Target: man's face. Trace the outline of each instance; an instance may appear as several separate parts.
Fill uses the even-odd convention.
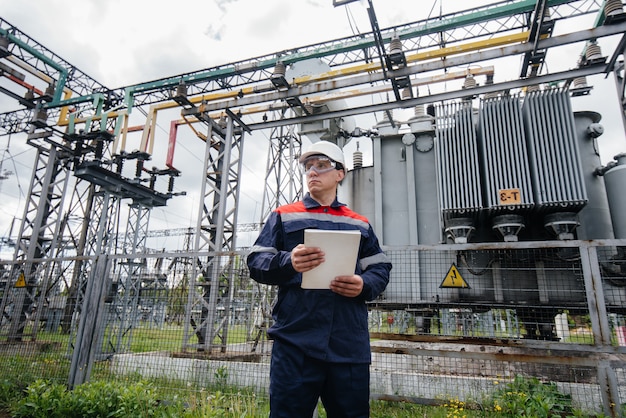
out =
[[[309,192],[313,195],[318,193],[333,192],[335,191],[338,183],[343,179],[345,175],[343,170],[337,170],[335,162],[324,156],[313,156],[306,159],[303,164],[303,170],[306,175]]]

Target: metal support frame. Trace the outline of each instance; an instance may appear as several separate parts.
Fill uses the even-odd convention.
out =
[[[140,315],[140,319],[144,320],[148,327],[154,327],[160,329],[165,325],[167,314],[167,310],[168,296],[170,292],[168,281],[168,274],[176,263],[171,264],[165,273],[162,269],[163,258],[158,258],[153,270],[144,265],[144,272],[142,275],[141,287],[139,290],[140,304],[141,310]],[[176,277],[173,277],[173,283]]]
[[[58,106],[71,106],[78,109],[79,115],[90,108],[84,104],[92,101],[92,91],[105,92],[106,107],[119,105],[126,95],[130,101],[127,106],[142,106],[172,100],[172,93],[182,81],[186,84],[188,97],[211,92],[222,91],[225,85],[232,91],[239,91],[244,95],[245,86],[255,85],[254,91],[272,90],[269,80],[276,62],[280,60],[286,64],[313,58],[322,58],[336,66],[367,62],[377,55],[375,40],[370,36],[357,35],[291,50],[289,54],[271,54],[200,71],[178,75],[168,78],[112,90],[98,84],[33,40],[5,21],[0,18],[0,33],[11,32],[20,42],[21,47],[11,44],[9,51],[19,59],[33,66],[42,73],[55,76],[58,70],[50,64],[55,63],[69,74],[65,87],[79,96],[53,104],[47,103],[51,117],[56,119],[59,114]],[[474,39],[488,39],[498,34],[524,30],[528,24],[526,17],[535,9],[536,0],[518,0],[492,4],[381,30],[379,42],[388,42],[395,33],[400,37],[407,52],[422,49],[438,48],[441,42],[440,36],[445,37],[447,46]],[[598,12],[602,0],[547,0],[554,21]],[[25,128],[24,119],[30,117],[31,111],[17,110],[0,114],[0,135],[19,132]],[[40,55],[33,56],[33,51],[43,51]]]
[[[554,21],[547,16],[548,11],[547,0],[541,0],[537,2],[534,12],[531,14],[530,31],[528,42],[533,45],[532,50],[525,53],[520,74],[520,78],[531,77],[536,76],[540,72],[545,60],[547,49],[538,49],[538,44],[539,40],[550,36],[554,27]]]
[[[84,302],[77,306],[83,307],[79,323],[71,359],[68,382],[71,389],[88,381],[95,361],[100,351],[100,347],[97,343],[103,330],[104,300],[102,296],[106,291],[108,283],[104,278],[108,277],[110,270],[110,260],[107,254],[101,254],[94,261],[89,280],[85,280]]]
[[[39,147],[28,194],[29,198],[24,214],[17,242],[14,259],[26,262],[12,273],[12,280],[6,284],[9,288],[3,293],[1,310],[3,324],[6,318],[10,318],[10,327],[7,338],[12,341],[21,341],[24,336],[36,337],[38,321],[41,310],[32,312],[32,308],[43,305],[45,294],[40,294],[38,304],[36,292],[40,283],[48,278],[43,272],[44,265],[38,261],[50,256],[50,249],[56,247],[61,223],[61,212],[68,182],[69,174],[63,164],[63,158],[56,148],[46,149]],[[26,331],[26,323],[31,313],[35,313],[34,327]],[[14,287],[19,280],[23,282],[24,286]]]
[[[146,240],[151,210],[140,204],[134,203],[129,206],[129,211],[121,253],[129,256],[125,260],[121,260],[114,266],[111,290],[107,298],[108,304],[107,328],[109,328],[103,348],[104,353],[116,353],[128,351],[132,340],[132,331],[135,326],[140,314],[139,310],[140,296],[146,261],[141,255],[146,252]]]
[[[626,72],[625,68],[626,50],[626,35],[622,37],[622,38],[615,52],[608,65],[613,71],[619,102],[621,113],[622,125],[625,132],[626,132]]]
[[[93,309],[99,309],[99,302],[104,303],[104,296],[109,290],[111,279],[108,272],[112,269],[97,265],[97,262],[105,262],[102,256],[111,253],[116,222],[118,222],[119,200],[109,193],[101,190],[95,191],[96,185],[90,185],[94,188],[90,211],[88,216],[89,222],[84,224],[86,241],[85,254],[89,254],[80,265],[80,269],[76,282],[75,303],[70,334],[68,352],[73,353],[70,377],[70,384],[83,384],[85,376],[82,371],[87,365],[91,358],[102,353],[101,343],[105,332],[106,323],[91,316]],[[94,350],[87,357],[85,353],[77,354],[81,347],[92,347],[87,350]],[[94,281],[98,283],[94,291]]]
[[[283,127],[276,127],[271,131],[265,178],[265,185],[259,223],[263,223],[274,209],[281,205],[291,203],[301,198],[303,194],[303,186],[297,160],[301,152],[302,139],[294,133],[295,125]]]
[[[587,299],[589,308],[589,314],[595,342],[597,346],[611,346],[611,330],[608,322],[608,318],[602,281],[602,274],[599,267],[599,262],[597,248],[590,246],[581,246],[581,256],[585,285]],[[602,389],[601,394],[603,401],[604,413],[608,416],[615,417],[620,416],[620,400],[618,379],[615,371],[611,366],[609,361],[601,360],[598,365],[597,371],[598,383]]]
[[[225,350],[228,332],[229,306],[223,306],[225,315],[221,320],[217,316],[220,293],[229,288],[233,277],[234,269],[231,261],[224,264],[219,252],[234,250],[236,245],[235,227],[239,195],[239,185],[242,163],[244,129],[235,116],[230,113],[221,120],[219,125],[210,119],[205,119],[209,126],[206,142],[201,193],[202,199],[199,206],[195,246],[198,256],[194,263],[195,272],[190,279],[189,297],[187,307],[183,344],[183,348],[195,348],[200,351],[209,351],[218,346]],[[216,345],[215,338],[222,342]],[[197,343],[191,342],[197,337]]]

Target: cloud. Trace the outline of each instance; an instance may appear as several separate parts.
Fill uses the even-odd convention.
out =
[[[0,0],[3,18],[65,60],[108,87],[114,88],[200,70],[304,46],[371,31],[371,27],[365,7],[359,2],[332,8],[332,0],[188,0],[184,2],[165,0],[83,0],[80,4],[66,0]],[[183,172],[175,181],[175,192],[185,191],[188,195],[172,197],[166,208],[153,208],[150,227],[158,229],[194,226],[198,208],[204,143],[185,127],[181,126],[174,164]],[[607,162],[625,149],[624,132],[613,80],[597,76],[588,81],[594,88],[590,96],[572,100],[575,110],[602,110],[605,134],[598,139],[603,162]],[[11,140],[9,157],[3,157],[3,168],[10,168],[17,173],[0,183],[3,203],[0,207],[0,235],[6,234],[14,216],[20,218],[36,151],[25,144],[25,136],[16,136]],[[239,220],[246,223],[258,222],[261,210],[268,143],[265,131],[245,136],[243,172],[241,178],[240,213]],[[431,3],[417,5],[414,0],[374,0],[379,26],[385,28],[452,11],[448,9],[431,8]],[[169,120],[180,117],[180,111],[159,115],[155,149],[150,165],[163,168],[169,130]],[[572,68],[581,49],[579,44],[562,49],[564,59],[551,61],[552,70]],[[519,65],[517,60],[511,64],[511,71],[497,70],[496,81],[506,81],[518,77]],[[364,115],[355,122],[358,127],[369,130],[376,121],[372,115]],[[467,8],[466,2],[438,2],[442,7]],[[134,134],[132,146],[136,147],[140,134]],[[367,151],[367,141],[361,140],[361,150]],[[432,88],[450,89],[451,83]],[[558,21],[555,34],[563,29]],[[482,0],[471,5],[491,3]],[[348,145],[352,151],[355,141]]]
[[[205,35],[211,39],[216,41],[218,42],[222,40],[222,33],[225,27],[223,24],[216,25],[212,24],[210,24],[204,32]]]

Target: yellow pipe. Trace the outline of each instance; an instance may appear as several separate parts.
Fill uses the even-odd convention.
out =
[[[530,33],[528,30],[517,34],[511,34],[484,40],[471,42],[457,46],[447,47],[420,52],[406,56],[407,62],[415,62],[438,58],[489,48],[515,43],[521,43],[526,41]],[[293,83],[299,85],[326,80],[343,76],[359,74],[365,72],[380,71],[380,64],[368,63],[370,64],[362,64],[334,70],[319,74],[294,78]],[[246,95],[255,93],[257,87],[247,87],[237,91],[232,91],[207,94],[190,98],[189,101],[194,104],[234,98],[241,94]],[[174,101],[159,104],[154,106],[154,111],[174,108],[180,105]],[[151,129],[149,141],[153,142],[154,131]]]
[[[150,106],[146,119],[143,130],[140,147],[142,151],[149,152],[151,155],[153,150],[155,139],[154,141],[158,111],[178,107],[178,103],[171,101],[160,103]]]
[[[415,62],[444,57],[489,48],[515,43],[521,43],[527,40],[530,32],[527,31],[516,34],[511,34],[480,41],[470,42],[462,45],[442,48],[419,52],[406,57],[407,62]],[[349,75],[354,75],[366,72],[380,71],[380,64],[369,63],[371,64],[362,64],[334,70],[319,74],[294,78],[293,84],[300,85],[316,82]],[[255,93],[257,87],[247,87],[238,91],[218,92],[189,98],[189,101],[194,104],[234,98],[241,94],[246,95]],[[174,101],[169,101],[152,106],[151,110],[157,111],[179,107],[178,103]],[[86,119],[76,119],[77,124]],[[111,117],[116,116],[116,113],[110,113]],[[145,137],[144,140],[153,140]],[[153,136],[153,132],[149,135]]]
[[[128,130],[143,130],[140,149],[152,154],[155,144],[155,135],[158,111],[170,109],[180,106],[176,102],[170,101],[152,105],[147,113],[147,117],[144,126],[128,127],[129,118],[126,110],[118,112],[111,112],[109,116],[124,115],[124,126],[121,132],[121,151],[126,149]],[[323,103],[344,98],[351,98],[390,91],[391,87],[386,85],[360,89],[350,90],[318,96],[312,96],[308,98],[311,103]],[[462,78],[469,74],[476,75],[491,74],[495,71],[493,66],[487,66],[433,76],[421,79],[413,79],[411,83],[416,86]],[[250,106],[237,111],[247,115],[261,113],[286,107],[286,105],[280,106],[272,104],[269,105]],[[206,136],[195,129],[192,125],[201,121],[194,117],[184,118],[175,122],[180,125],[188,125],[200,139],[206,140]],[[223,111],[216,111],[209,117],[217,119],[222,115]],[[214,93],[210,96],[225,96],[234,97],[230,92],[224,95]],[[113,147],[114,153],[117,148],[118,141],[116,140]],[[204,106],[201,105],[199,109],[202,113]],[[94,120],[101,116],[94,116]]]
[[[525,42],[528,38],[529,30],[516,34],[511,34],[480,41],[470,42],[462,45],[435,49],[411,54],[406,57],[407,62],[415,62],[444,57],[508,44]],[[380,71],[380,64],[368,63],[333,70],[319,74],[294,78],[293,84],[300,85],[346,76],[369,72]],[[158,111],[180,107],[176,101],[168,101],[151,106],[143,131],[141,146],[143,150],[153,150],[156,121],[156,115]],[[257,87],[247,87],[236,91],[218,92],[189,98],[190,102],[194,104],[235,98],[241,95],[255,94]],[[265,105],[246,109],[245,114],[256,113],[271,110],[270,106]],[[371,91],[359,90],[346,93],[343,97],[355,97],[359,95],[371,94]],[[127,126],[125,126],[123,131],[124,139],[121,146],[125,146]],[[75,119],[75,123],[85,122],[87,118]],[[109,117],[116,117],[119,112],[112,112]],[[332,99],[319,97],[318,100],[328,101]],[[189,119],[182,122],[189,125]],[[316,101],[311,96],[310,101]],[[92,118],[97,119],[98,115]]]
[[[527,31],[517,34],[506,35],[485,40],[471,42],[461,45],[430,50],[408,55],[406,58],[407,62],[415,62],[444,57],[489,48],[515,43],[521,43],[527,40],[530,32]],[[381,68],[380,64],[369,63],[330,71],[315,75],[294,78],[294,84],[299,85],[335,78],[339,76],[353,75],[365,72],[379,71]]]
[[[57,122],[57,126],[66,126],[69,122],[69,117],[68,119],[69,111],[69,106],[63,106],[61,109]],[[69,89],[65,88],[64,89],[64,93],[63,100],[66,100],[72,97],[72,93]]]
[[[156,110],[154,110],[154,116],[149,127],[148,134],[149,139],[147,143],[141,142],[141,149],[146,152],[152,155],[155,141],[155,134],[157,126],[157,119],[156,114],[157,116]],[[144,128],[144,137],[146,132]]]
[[[115,154],[119,144],[121,143],[120,147],[122,151],[126,149],[126,143],[128,128],[129,116],[127,111],[123,111],[117,116],[119,122],[121,116],[123,125],[119,132],[119,135],[115,139],[113,143],[112,149],[112,153]]]
[[[516,34],[506,35],[485,40],[471,42],[458,46],[447,47],[420,52],[406,56],[407,62],[415,62],[438,58],[515,43],[522,43],[527,40],[530,32],[526,31]],[[299,85],[326,80],[337,77],[381,70],[380,64],[371,63],[352,66],[315,75],[294,78],[294,84]],[[360,95],[371,94],[374,88],[366,90],[354,90],[333,96],[309,97],[310,102],[322,103],[344,97],[356,97]],[[213,100],[224,99],[238,94],[230,92],[222,95],[218,93],[197,97],[189,99],[193,103],[200,101],[212,101],[208,96],[213,96]],[[454,78],[460,78],[457,73],[450,78],[448,74],[435,79],[424,80],[421,84],[418,79],[411,82],[415,85],[421,85]],[[250,107],[243,110],[241,114],[248,114],[264,112],[271,109],[266,105],[264,106]],[[469,73],[476,75],[482,70],[471,69],[463,72],[463,77]],[[388,91],[390,87],[384,86],[379,91]],[[252,88],[242,90],[245,96],[247,90],[254,90]],[[190,124],[189,119],[179,123]]]
[[[441,58],[449,55],[453,55],[489,48],[501,46],[508,44],[526,42],[530,33],[529,30],[521,33],[502,36],[485,40],[471,42],[457,46],[448,47],[426,51],[406,56],[407,62],[413,62],[436,58]]]
[[[190,118],[195,120],[189,120],[191,119],[184,116],[183,115],[183,119],[176,122],[178,124],[184,124],[188,125],[193,132],[194,132],[197,137],[205,141],[207,140],[207,135],[203,134],[197,130],[192,126],[193,123],[198,122],[198,119],[195,117]]]
[[[381,85],[360,89],[341,91],[337,93],[332,93],[321,96],[311,96],[307,98],[310,103],[320,104],[335,100],[350,98],[386,92],[392,90],[392,87],[388,85]],[[412,86],[418,86],[464,78],[469,74],[476,75],[494,74],[494,66],[485,66],[487,67],[470,68],[466,70],[459,71],[418,79],[411,80]],[[284,104],[280,106],[273,104],[242,108],[233,108],[232,110],[238,114],[247,115],[269,111],[287,107],[288,105]],[[185,118],[184,120],[179,120],[175,123],[182,124],[187,124],[201,122],[196,118],[189,119]],[[222,115],[222,111],[215,111],[208,116],[216,120]],[[200,113],[204,111],[202,104],[199,108]]]

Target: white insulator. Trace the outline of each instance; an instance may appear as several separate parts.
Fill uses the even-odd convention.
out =
[[[426,115],[425,106],[426,105],[416,105],[414,109],[414,115],[417,116],[421,116]]]
[[[485,99],[489,99],[496,98],[499,96],[499,92],[495,91],[494,92],[490,92],[485,94],[484,97]]]
[[[54,95],[55,89],[55,85],[53,84],[49,84],[46,88],[44,94],[50,96]]]
[[[286,72],[286,67],[284,63],[279,61],[275,65],[273,74],[276,75],[284,76]]]
[[[394,37],[391,41],[390,43],[389,52],[390,55],[397,54],[401,54],[402,52],[402,44],[399,38],[398,37]]]
[[[543,17],[544,15],[544,21],[547,21],[551,19],[550,11],[548,7],[546,7],[544,11]]]
[[[590,42],[587,46],[586,53],[586,57],[587,61],[592,61],[596,59],[601,59],[602,57],[601,49],[599,45],[594,41],[595,42]]]
[[[468,74],[465,79],[464,83],[463,88],[469,88],[476,87],[477,85],[477,83],[473,75],[472,74]]]
[[[540,90],[540,86],[539,84],[535,84],[533,85],[529,85],[527,88],[527,93],[535,92]]]
[[[187,97],[187,88],[185,83],[181,81],[178,85],[176,89],[176,97]]]
[[[36,110],[35,111],[33,118],[33,122],[37,124],[45,124],[47,123],[48,113],[46,109],[40,108]]]
[[[606,0],[604,6],[604,10],[605,16],[612,16],[617,15],[623,13],[622,1],[618,0]]]
[[[584,77],[579,77],[574,79],[573,82],[573,87],[576,88],[583,88],[588,86],[586,77],[582,76]]]
[[[363,153],[360,151],[355,151],[353,154],[353,168],[361,168],[363,165]]]
[[[499,96],[499,92],[497,91],[493,91],[495,92],[489,92],[484,94],[484,99],[488,99],[495,98]],[[494,83],[493,74],[489,74],[488,76],[487,74],[485,85],[493,85]]]
[[[393,112],[390,108],[390,110],[384,111],[382,120],[378,122],[375,126],[377,129],[380,136],[390,135],[398,133],[399,127],[399,123],[393,119]]]

